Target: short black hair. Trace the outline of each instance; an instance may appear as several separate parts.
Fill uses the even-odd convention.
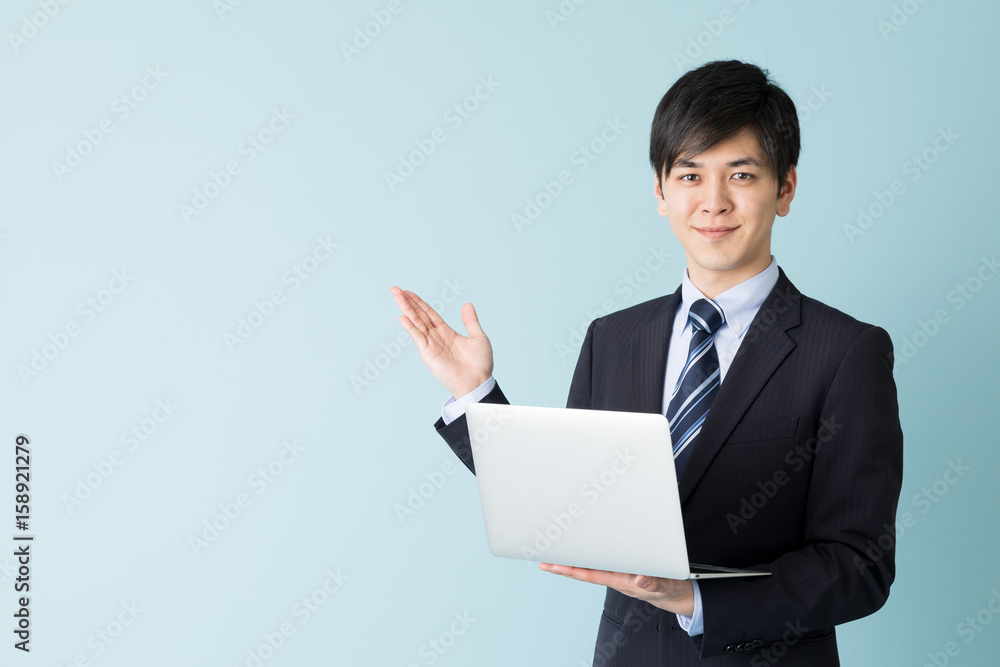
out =
[[[682,75],[663,96],[656,110],[652,124],[650,142],[650,161],[658,180],[673,167],[680,157],[696,155],[748,128],[754,133],[764,153],[770,170],[779,183],[779,190],[790,167],[797,164],[800,148],[799,125],[795,106],[789,95],[771,80],[767,71],[752,64],[736,60],[711,61]]]

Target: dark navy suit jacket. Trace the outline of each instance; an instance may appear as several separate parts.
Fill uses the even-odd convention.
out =
[[[700,581],[704,615],[704,634],[693,638],[678,627],[675,615],[608,588],[598,633],[594,665],[768,665],[821,667],[839,664],[834,627],[877,611],[886,601],[894,575],[894,523],[902,476],[902,438],[892,366],[892,343],[887,333],[801,294],[779,269],[779,279],[747,331],[697,439],[678,484],[690,561],[766,569],[772,576]],[[587,331],[572,382],[566,407],[657,413],[662,409],[667,348],[681,291],[594,320]],[[468,430],[464,416],[445,426],[440,418],[434,426],[462,461],[473,470]],[[498,385],[483,401],[507,403]]]

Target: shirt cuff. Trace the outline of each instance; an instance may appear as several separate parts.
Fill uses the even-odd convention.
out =
[[[678,622],[681,628],[685,630],[691,637],[703,634],[704,621],[703,617],[702,600],[699,586],[697,581],[691,580],[694,594],[694,611],[692,616],[677,614]]]
[[[495,378],[491,375],[486,381],[467,394],[457,399],[453,396],[448,399],[442,406],[442,419],[445,425],[450,423],[464,414],[466,406],[471,403],[476,403],[492,391],[496,384]]]

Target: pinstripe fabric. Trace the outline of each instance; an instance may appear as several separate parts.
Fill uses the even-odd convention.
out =
[[[699,299],[690,306],[688,318],[693,329],[688,356],[672,394],[666,415],[669,422],[677,479],[680,479],[693,443],[699,433],[721,383],[720,365],[712,334],[720,328],[725,321],[724,313],[718,303],[709,299]]]
[[[779,279],[751,323],[691,451],[679,487],[689,557],[691,561],[768,569],[770,577],[701,581],[705,634],[690,638],[678,625],[676,616],[609,588],[599,620],[594,667],[682,666],[729,667],[776,664],[780,667],[835,667],[839,662],[834,626],[868,615],[884,604],[895,574],[893,546],[876,559],[865,556],[869,540],[876,543],[893,525],[902,477],[902,440],[892,370],[892,342],[886,332],[802,295],[779,269]],[[594,320],[587,331],[568,396],[567,407],[663,414],[667,349],[681,295],[678,291]],[[439,418],[434,427],[471,470],[471,444],[464,416],[446,425]],[[780,472],[783,483],[765,505],[743,516],[742,505]],[[734,646],[759,638],[765,645],[753,651],[727,652]],[[508,403],[498,384],[482,402]]]

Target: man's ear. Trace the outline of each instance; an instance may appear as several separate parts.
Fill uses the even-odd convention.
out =
[[[660,176],[654,175],[654,194],[658,202],[657,211],[663,217],[668,217],[668,213],[665,199],[662,192]]]
[[[789,169],[787,174],[782,184],[778,195],[776,212],[778,216],[786,216],[790,211],[790,205],[795,193],[797,182],[797,175],[796,168],[793,164]]]

